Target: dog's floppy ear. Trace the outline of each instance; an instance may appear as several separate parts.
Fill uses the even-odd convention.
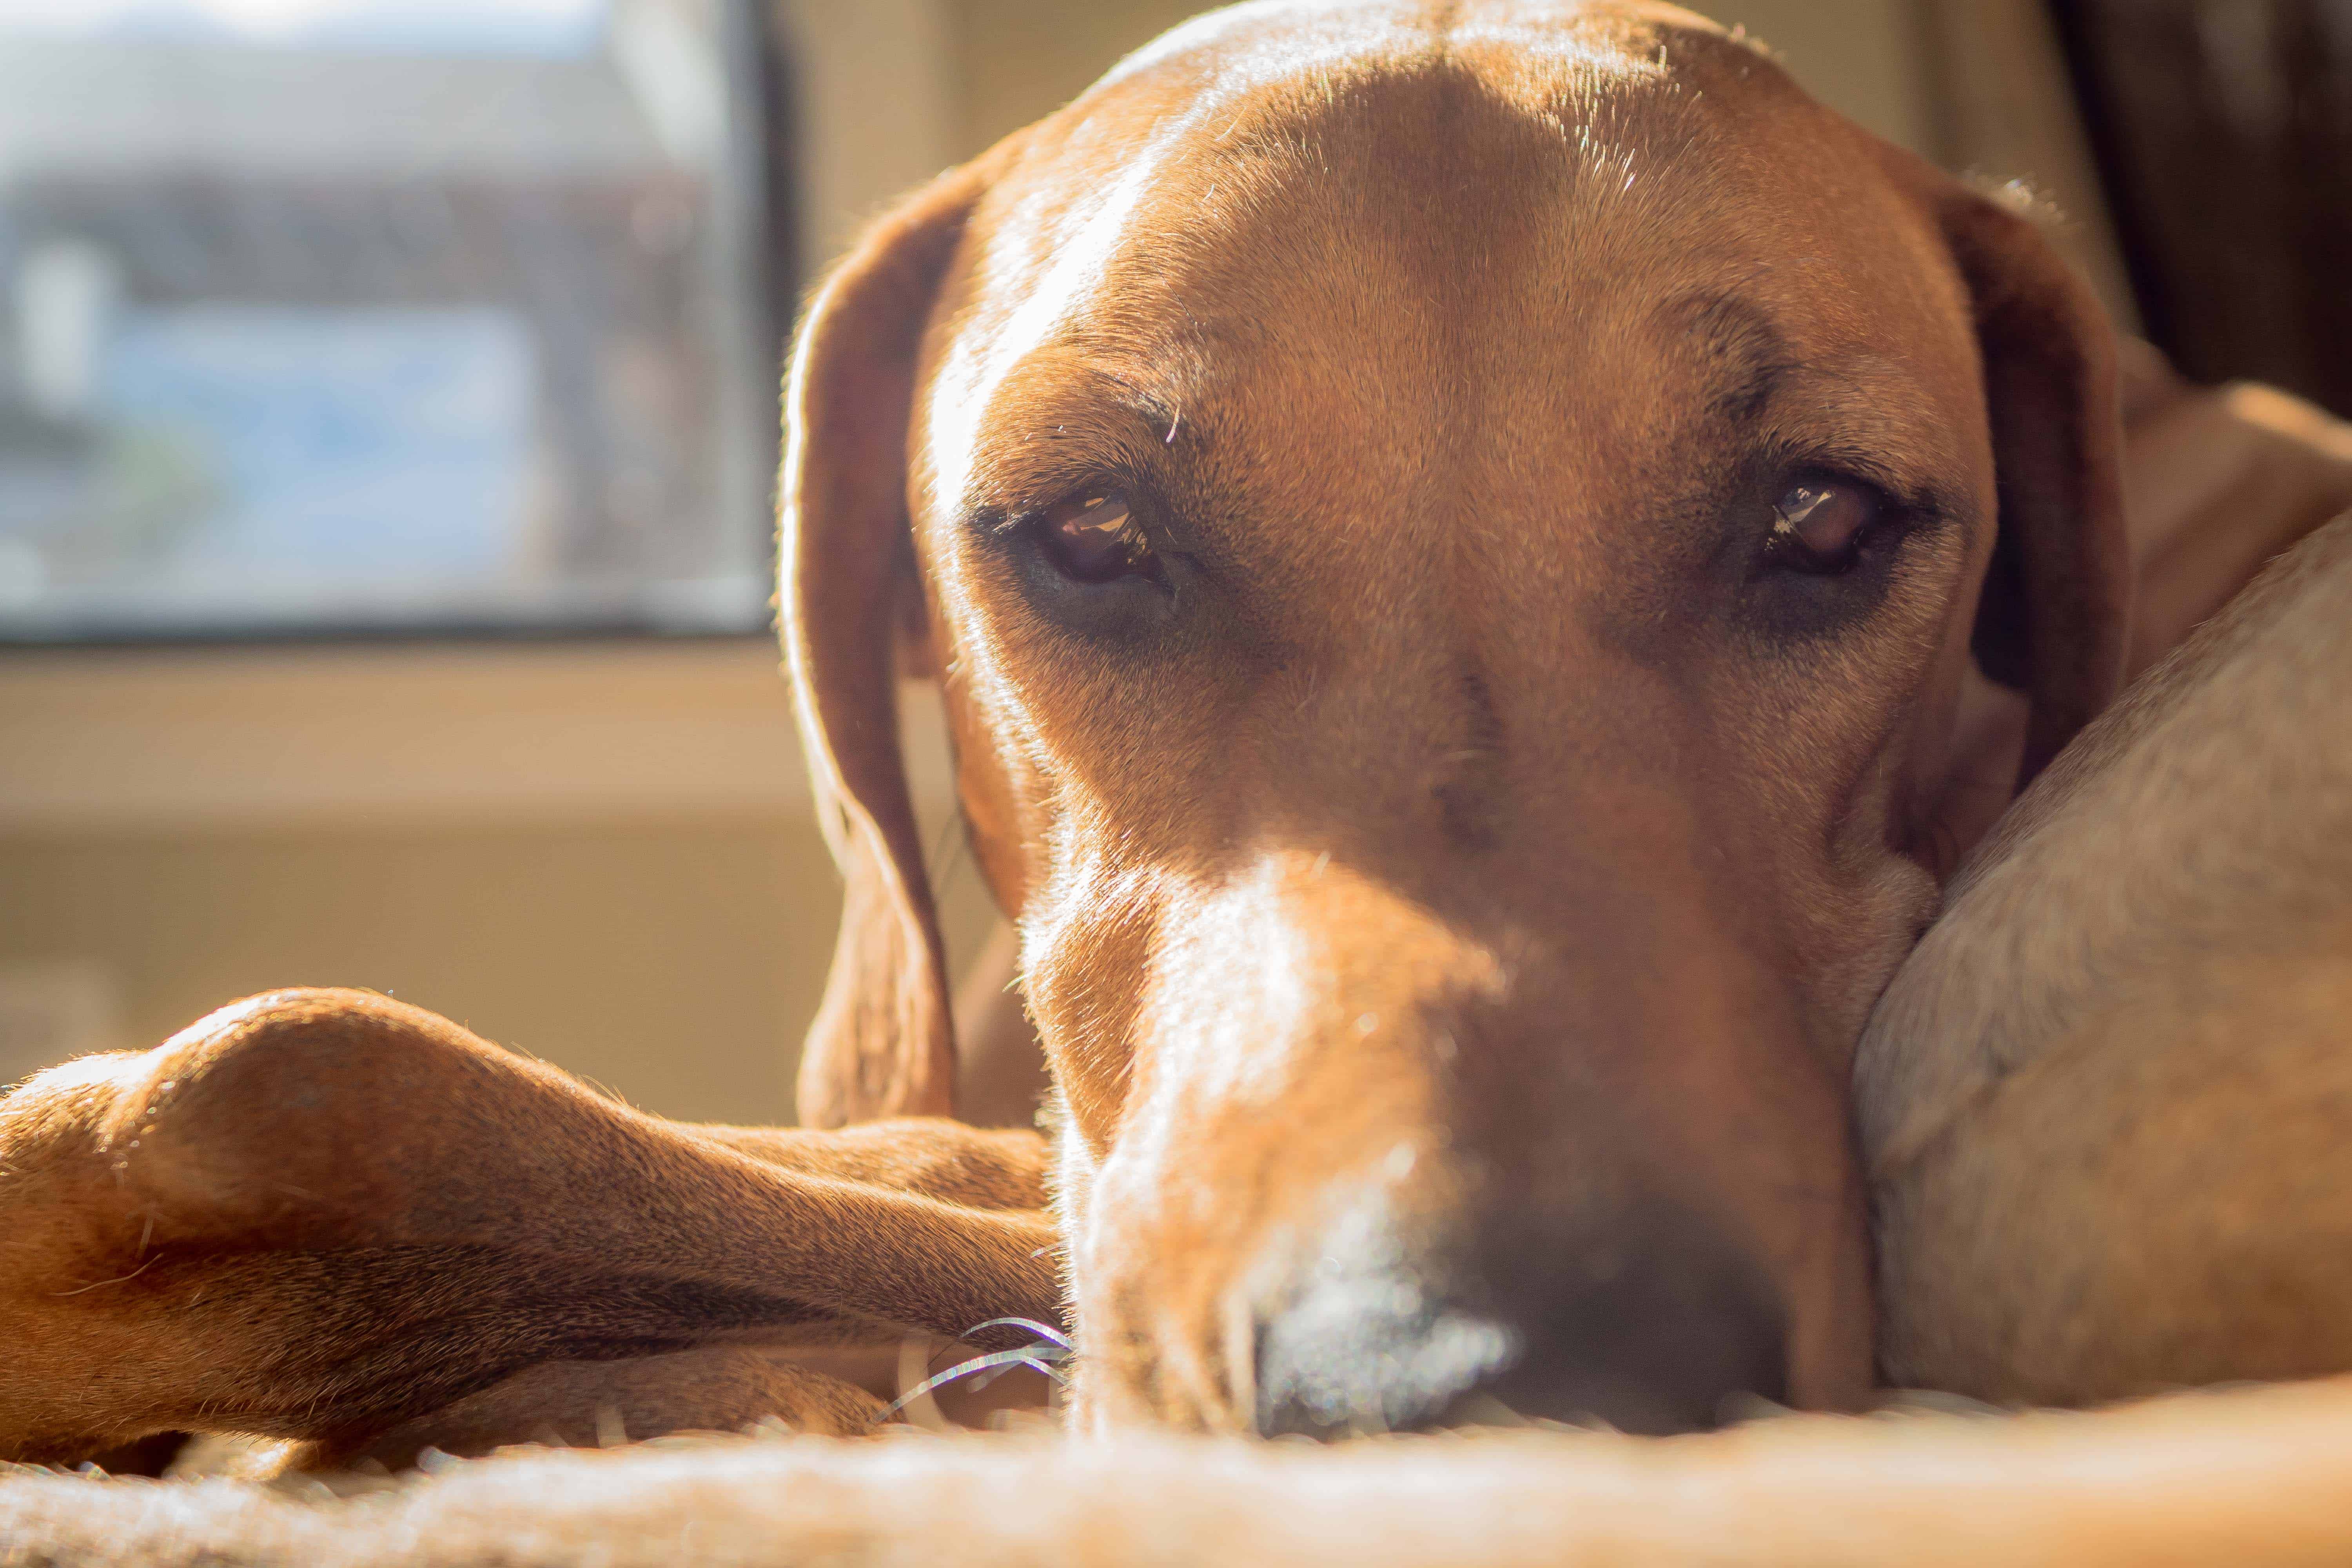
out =
[[[796,1088],[801,1122],[830,1127],[891,1115],[951,1114],[954,1054],[942,944],[901,758],[897,721],[895,643],[902,625],[921,614],[907,500],[907,447],[918,355],[938,286],[984,183],[970,165],[943,175],[876,226],[814,297],[800,331],[786,385],[786,441],[781,478],[782,632],[817,811],[845,885],[841,927],[824,1001],[805,1043]]]
[[[2098,300],[2028,217],[1956,182],[1937,174],[1929,201],[1970,296],[1981,355],[1988,416],[1995,454],[1999,511],[1995,546],[1973,630],[1971,649],[1987,677],[2028,693],[2032,710],[2017,786],[2027,784],[2118,692],[2125,663],[2130,563],[2121,493],[2121,434],[2114,332]]]

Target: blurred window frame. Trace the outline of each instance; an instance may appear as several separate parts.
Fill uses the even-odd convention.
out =
[[[18,646],[0,649],[0,833],[37,836],[570,816],[650,818],[687,815],[805,813],[808,798],[772,630],[764,626],[732,636],[390,637],[365,640]],[[792,276],[812,281],[883,205],[940,170],[956,153],[950,20],[944,0],[770,0],[771,36],[792,66],[776,123],[790,151],[794,201],[772,207],[771,243],[793,258]],[[782,340],[793,300],[779,299],[776,323]]]
[[[713,12],[735,150],[713,174],[719,216],[709,240],[740,286],[715,295],[717,356],[707,388],[718,403],[718,456],[707,474],[719,558],[740,551],[740,568],[755,581],[774,582],[775,396],[805,254],[800,241],[804,174],[797,89],[797,13],[812,8],[803,0],[713,0]],[[315,611],[274,611],[257,601],[252,616],[163,615],[146,622],[135,608],[53,628],[0,616],[0,659],[14,648],[91,648],[428,642],[579,642],[583,639],[754,638],[769,630],[768,595],[721,609],[664,605],[651,595],[607,605],[588,602],[541,611],[489,605],[347,615],[329,604]],[[446,308],[442,340],[471,317],[501,325],[490,311]],[[531,192],[531,208],[569,201],[560,183],[544,197]],[[350,310],[338,322],[363,332],[367,310]],[[159,191],[170,189],[175,174],[163,168]],[[604,516],[604,502],[592,500],[593,518]]]

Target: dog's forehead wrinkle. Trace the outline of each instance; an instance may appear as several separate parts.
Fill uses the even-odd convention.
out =
[[[1745,288],[1704,288],[1663,300],[1655,312],[1660,328],[1668,333],[1685,333],[1693,349],[1708,363],[1716,379],[1715,405],[1737,416],[1750,416],[1760,407],[1780,378],[1798,364],[1799,355],[1771,312]]]
[[[1295,339],[1279,322],[1234,331],[1256,336],[1261,353],[1167,353],[1160,367],[1104,373],[1080,368],[1063,339],[1037,350],[999,382],[986,417],[974,421],[959,497],[939,485],[940,503],[971,507],[1019,494],[1034,502],[1053,482],[1080,483],[1091,473],[1165,470],[1183,479],[1207,510],[1176,520],[1216,531],[1243,528],[1262,541],[1267,526],[1297,533],[1328,562],[1384,574],[1367,589],[1407,595],[1386,606],[1409,616],[1412,584],[1444,584],[1417,566],[1402,579],[1392,574],[1429,551],[1476,534],[1515,551],[1622,519],[1562,506],[1563,463],[1597,467],[1609,450],[1637,453],[1674,445],[1682,402],[1593,404],[1562,384],[1562,366],[1589,363],[1611,376],[1659,351],[1607,324],[1623,312],[1597,298],[1582,324],[1567,324],[1594,340],[1540,353],[1512,339],[1507,311],[1443,354],[1433,332],[1413,351],[1340,352],[1311,333]],[[1734,387],[1787,368],[1780,358],[1735,360],[1723,379]],[[1283,452],[1351,450],[1346,467],[1283,460]],[[1223,476],[1244,488],[1202,497],[1200,488]],[[1397,416],[1406,405],[1420,411],[1409,423]]]
[[[1197,437],[1218,429],[1221,401],[1200,366],[1278,365],[1288,394],[1275,404],[1351,423],[1350,443],[1391,464],[1392,484],[1446,486],[1441,447],[1457,454],[1488,429],[1486,405],[1528,374],[1526,360],[1498,378],[1491,343],[1517,339],[1510,318],[1561,306],[1516,296],[1563,274],[1589,280],[1612,276],[1608,257],[1626,248],[1657,252],[1657,229],[1706,205],[1675,186],[1714,184],[1694,145],[1688,101],[1663,117],[1654,107],[1675,97],[1663,64],[1610,45],[1607,69],[1550,67],[1533,87],[1414,45],[1367,44],[1351,22],[1345,65],[1313,61],[1235,83],[1221,74],[1185,106],[1165,112],[1075,202],[1049,154],[1011,202],[1025,243],[989,243],[978,261],[973,306],[953,335],[929,399],[934,493],[947,502],[971,493],[986,411],[1019,365],[1041,352],[1076,352],[1156,370],[1131,400],[1160,420],[1164,445],[1188,418]],[[1464,181],[1506,182],[1516,199],[1486,214],[1486,242],[1467,251],[1446,238]],[[1390,127],[1436,114],[1458,130],[1424,146],[1385,147]],[[1633,207],[1624,208],[1626,180],[1644,149],[1676,178],[1648,180]],[[1557,162],[1526,157],[1530,132],[1566,140],[1571,156]],[[1419,439],[1383,413],[1401,404],[1415,408]],[[1403,32],[1428,23],[1421,10],[1403,8]],[[1402,93],[1407,115],[1377,107]]]

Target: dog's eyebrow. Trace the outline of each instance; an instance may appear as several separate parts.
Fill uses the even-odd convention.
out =
[[[1927,512],[1967,492],[1966,471],[1943,425],[1922,407],[1914,379],[1897,360],[1858,345],[1823,354],[1805,352],[1754,296],[1727,287],[1671,296],[1659,308],[1654,322],[1701,374],[1703,416],[1738,427],[1742,437],[1786,458],[1794,455],[1853,472]]]
[[[990,530],[1086,484],[1137,484],[1164,496],[1208,424],[1184,384],[1170,385],[1165,364],[1153,366],[1067,336],[1024,354],[1000,376],[988,401],[987,417],[975,426],[960,490],[935,494],[935,504]],[[1179,549],[1203,553],[1208,549],[1178,508],[1162,507],[1158,522]]]
[[[1663,324],[1692,343],[1721,370],[1710,405],[1713,411],[1734,419],[1748,419],[1759,415],[1782,380],[1803,366],[1785,335],[1759,304],[1743,295],[1727,290],[1679,296],[1662,308]]]

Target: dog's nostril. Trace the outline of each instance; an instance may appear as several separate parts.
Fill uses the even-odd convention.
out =
[[[1745,1258],[1686,1224],[1627,1226],[1622,1265],[1608,1260],[1614,1247],[1487,1248],[1507,1261],[1501,1269],[1416,1268],[1397,1254],[1355,1260],[1321,1253],[1260,1327],[1256,1349],[1259,1430],[1331,1436],[1484,1423],[1504,1416],[1603,1421],[1628,1432],[1660,1434],[1716,1426],[1738,1394],[1786,1400],[1786,1321],[1774,1295]]]

